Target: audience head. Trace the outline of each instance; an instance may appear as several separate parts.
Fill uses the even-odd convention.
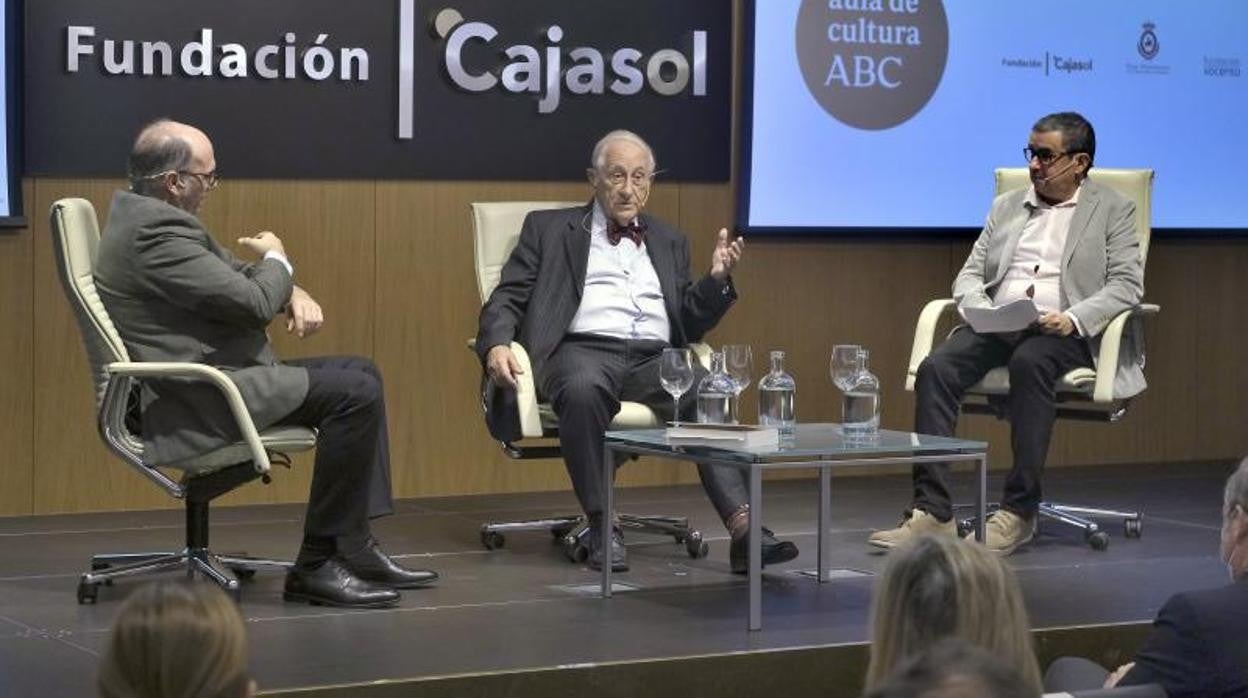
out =
[[[1225,487],[1220,552],[1232,578],[1237,579],[1248,577],[1248,458],[1245,458],[1228,479]]]
[[[588,180],[594,190],[594,196],[606,216],[621,225],[627,225],[640,214],[648,199],[656,165],[654,154],[649,145],[637,134],[624,130],[616,130],[605,135],[598,142],[591,153],[591,166],[587,171]]]
[[[133,145],[129,156],[128,171],[131,190],[138,194],[159,199],[193,214],[197,214],[206,196],[217,185],[216,164],[212,143],[202,131],[194,127],[166,119],[159,119],[142,128]]]
[[[866,698],[1036,698],[1040,692],[1028,688],[1019,673],[1000,658],[981,648],[957,638],[948,638],[905,660],[886,678],[866,694]]]
[[[1032,182],[1039,196],[1054,203],[1068,200],[1078,188],[1093,165],[1096,146],[1094,127],[1082,116],[1074,112],[1061,112],[1044,116],[1033,125],[1028,144],[1030,150],[1029,167]]]
[[[1002,560],[979,544],[947,536],[921,536],[893,551],[876,591],[872,608],[872,644],[866,684],[872,689],[904,659],[928,649],[944,638],[959,638],[999,656],[1019,674],[1027,690],[1040,693],[1040,674],[1031,643],[1030,626],[1017,580]]]
[[[247,639],[243,620],[235,604],[216,586],[205,583],[158,582],[136,590],[121,607],[106,650],[99,667],[98,688],[103,698],[242,698],[253,695],[255,687],[248,674]]]

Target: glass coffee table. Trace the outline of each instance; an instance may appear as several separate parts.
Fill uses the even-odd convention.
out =
[[[777,445],[757,447],[729,445],[721,441],[684,439],[669,441],[664,429],[608,431],[604,443],[605,522],[614,518],[614,455],[620,453],[654,456],[744,470],[748,472],[750,517],[748,582],[749,586],[749,630],[761,630],[761,542],[763,474],[768,471],[798,469],[817,469],[819,473],[819,493],[817,579],[821,583],[829,580],[830,541],[827,535],[831,513],[831,471],[835,469],[892,464],[912,464],[930,462],[975,462],[975,483],[976,539],[982,541],[986,498],[987,442],[885,430],[870,438],[845,436],[839,424],[799,424],[794,435]],[[603,564],[601,593],[604,598],[612,595],[611,564]],[[610,542],[604,540],[602,550],[610,551]],[[602,535],[609,535],[609,527],[602,526]]]

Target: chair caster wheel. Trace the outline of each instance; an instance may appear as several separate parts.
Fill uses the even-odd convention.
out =
[[[95,604],[98,598],[98,585],[94,584],[90,584],[84,581],[80,581],[77,590],[77,601],[79,605]]]
[[[1097,531],[1087,534],[1087,541],[1091,548],[1097,551],[1103,551],[1107,549],[1109,545],[1109,535],[1103,531]]]
[[[569,545],[565,541],[564,550],[564,554],[571,562],[579,564],[584,562],[588,559],[589,553],[588,546],[577,541]]]
[[[976,520],[972,518],[957,520],[956,523],[956,530],[958,538],[964,538],[973,534],[975,529]]]
[[[483,546],[488,550],[493,550],[502,549],[505,545],[505,538],[503,534],[491,531],[482,531],[480,535],[480,539]]]
[[[708,543],[704,541],[700,532],[692,531],[684,542],[687,552],[690,557],[694,559],[701,559],[706,557],[709,552],[709,547]]]
[[[1133,538],[1137,539],[1141,537],[1142,533],[1142,521],[1139,517],[1134,519],[1128,519],[1124,520],[1124,535],[1128,538]]]

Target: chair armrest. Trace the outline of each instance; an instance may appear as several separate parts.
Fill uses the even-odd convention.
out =
[[[527,351],[520,343],[512,341],[510,347],[522,371],[517,377],[516,398],[522,432],[523,436],[531,438],[542,437],[543,429],[538,408],[538,402],[532,365]]]
[[[476,338],[469,338],[466,343],[469,350],[475,352],[476,342]]]
[[[905,386],[906,391],[913,391],[918,368],[921,363],[930,353],[934,342],[936,329],[941,318],[945,313],[953,311],[956,307],[956,302],[951,298],[932,300],[924,306],[917,321]]]
[[[1142,303],[1130,309],[1122,312],[1110,321],[1102,335],[1097,362],[1096,380],[1093,392],[1093,402],[1106,404],[1113,401],[1113,390],[1116,378],[1122,335],[1129,320],[1134,317],[1150,317],[1159,314],[1160,308],[1157,304]]]
[[[700,364],[709,371],[710,370],[712,349],[710,345],[700,342],[688,344],[688,347],[693,355],[695,361]]]
[[[107,365],[106,370],[111,375],[138,378],[186,378],[211,383],[221,392],[245,442],[252,456],[253,465],[257,472],[265,474],[270,470],[269,458],[238,388],[222,370],[204,364],[172,362],[115,362]]]

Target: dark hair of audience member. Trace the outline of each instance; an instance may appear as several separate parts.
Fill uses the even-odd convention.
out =
[[[873,689],[905,659],[928,649],[944,638],[957,637],[1000,657],[1019,674],[1023,686],[1033,695],[1041,693],[1041,678],[1030,635],[1030,626],[1016,577],[1001,559],[979,544],[947,536],[921,536],[892,552],[873,599],[871,615],[872,643],[866,681],[867,689]]]
[[[121,607],[98,671],[97,685],[100,695],[106,698],[245,698],[255,691],[247,669],[247,638],[243,620],[235,604],[217,586],[204,583],[157,582],[135,590]]]
[[[1040,693],[1028,688],[1018,672],[999,658],[985,650],[959,638],[945,638],[926,650],[903,661],[894,671],[873,689],[865,694],[865,698],[1036,698]]]

